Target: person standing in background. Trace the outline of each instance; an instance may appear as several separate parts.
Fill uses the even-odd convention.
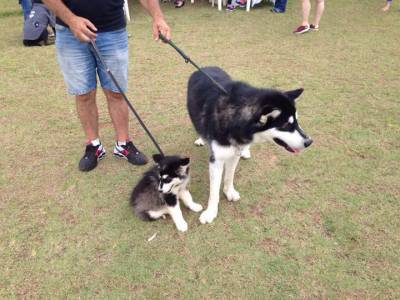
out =
[[[387,0],[386,3],[386,4],[382,9],[383,12],[385,12],[389,11],[390,8],[392,3],[392,0]],[[400,11],[400,7],[399,6],[398,11]]]
[[[31,0],[19,0],[19,4],[21,5],[23,11],[24,21],[29,17],[30,9],[31,11],[32,4]]]
[[[54,44],[55,36],[55,15],[51,13],[47,7],[43,4],[41,0],[32,0],[32,7],[30,13],[28,17],[24,23],[23,38],[23,42],[24,46],[39,46],[50,45]]]
[[[287,0],[276,0],[274,4],[274,6],[271,10],[271,12],[276,13],[284,13],[286,9]]]
[[[325,8],[324,4],[324,0],[316,0],[316,10],[313,24],[309,24],[309,18],[311,7],[310,0],[302,0],[302,21],[300,25],[292,32],[296,34],[301,34],[309,31],[310,30],[315,31],[319,30],[319,23]]]

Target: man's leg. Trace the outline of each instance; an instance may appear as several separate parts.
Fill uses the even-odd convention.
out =
[[[302,0],[302,20],[301,25],[294,30],[293,33],[298,34],[302,34],[309,31],[310,30],[309,21],[309,16],[311,8],[310,0]]]
[[[139,151],[136,147],[129,139],[129,135],[128,130],[129,126],[128,107],[119,90],[111,79],[101,62],[97,61],[98,73],[101,84],[107,98],[109,111],[114,127],[116,135],[116,142],[114,150],[114,155],[127,160],[134,165],[142,165],[147,163],[147,159],[144,154]],[[127,91],[128,56],[128,43],[126,29],[116,30],[117,31],[98,33],[96,43],[102,56],[108,68],[109,68],[123,92]]]
[[[76,96],[76,105],[77,113],[88,142],[86,146],[85,153],[81,159],[79,163],[79,169],[82,171],[89,171],[93,169],[97,166],[99,160],[103,158],[106,152],[99,139],[98,124],[98,111],[96,101],[96,89],[95,89],[85,94]]]
[[[91,141],[96,139],[99,137],[98,124],[98,111],[96,101],[96,89],[95,89],[85,94],[76,96],[76,108],[78,116],[87,139],[87,140]]]
[[[84,154],[79,163],[79,169],[82,171],[89,171],[93,169],[97,166],[99,160],[104,157],[105,151],[99,140],[98,123],[98,112],[96,102],[96,63],[87,43],[82,43],[78,41],[67,27],[57,25],[56,46],[58,61],[66,83],[69,94],[75,95],[76,109],[80,121],[85,135],[89,141],[86,146]]]
[[[301,25],[303,26],[307,26],[309,23],[309,16],[311,7],[310,0],[302,0],[302,21]]]
[[[129,125],[128,106],[126,102],[123,98],[121,94],[111,91],[107,89],[103,89],[107,99],[109,113],[115,130],[116,140],[119,141],[126,141],[129,139],[128,128]]]
[[[318,27],[319,25],[320,20],[324,11],[324,0],[316,0],[316,10],[314,22],[314,26]]]

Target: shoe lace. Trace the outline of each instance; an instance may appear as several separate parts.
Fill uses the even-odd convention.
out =
[[[91,155],[89,154],[96,153],[97,149],[98,148],[92,145],[93,144],[89,144],[87,145],[86,146],[85,153],[85,157],[89,157]]]
[[[139,151],[138,150],[132,142],[127,142],[126,146],[124,148],[128,150],[129,153],[133,153],[138,154]]]

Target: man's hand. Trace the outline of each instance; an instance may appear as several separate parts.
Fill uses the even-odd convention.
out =
[[[76,38],[83,42],[88,42],[96,38],[96,34],[97,28],[87,19],[77,16],[64,4],[62,0],[42,0],[44,4],[58,16],[64,23],[68,25],[70,29]]]
[[[160,39],[159,38],[159,33],[163,34],[169,41],[171,38],[171,30],[167,23],[165,21],[163,17],[158,17],[153,19],[153,29],[152,27],[153,33],[153,38],[156,40]]]
[[[82,42],[89,42],[94,39],[95,41],[97,28],[87,19],[78,16],[74,16],[68,23],[70,30],[73,32],[74,36]]]

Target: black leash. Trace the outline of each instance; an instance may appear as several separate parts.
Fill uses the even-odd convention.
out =
[[[104,67],[106,71],[127,103],[129,107],[139,122],[140,124],[148,135],[159,152],[162,156],[165,156],[159,145],[136,111],[119,85],[114,76],[110,70],[105,63],[94,41],[92,40],[90,41],[91,45],[95,55]]]
[[[208,78],[226,95],[228,95],[228,93],[221,84],[220,84],[213,78],[207,73],[204,71],[195,63],[180,49],[170,40],[160,33],[159,32],[159,37],[163,42],[168,44],[171,46],[184,58],[185,62],[186,63],[190,62],[190,63]]]

